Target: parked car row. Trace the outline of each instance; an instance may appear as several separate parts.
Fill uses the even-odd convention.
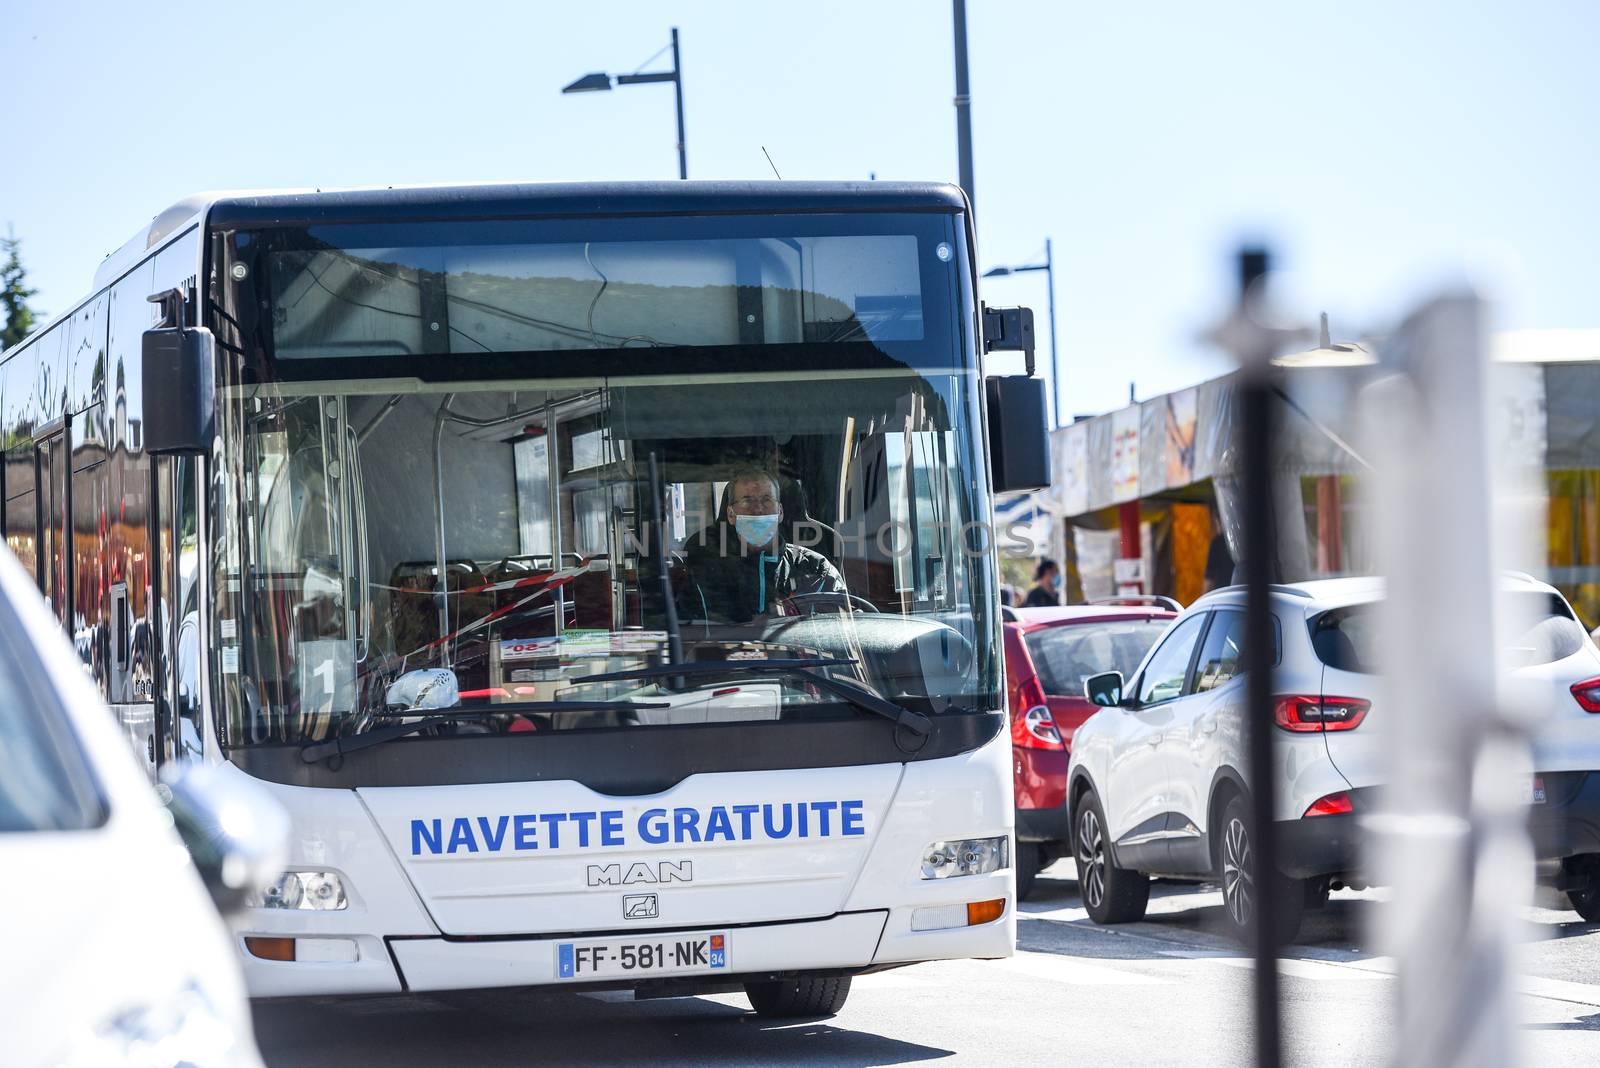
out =
[[[1321,907],[1331,889],[1366,886],[1359,819],[1374,806],[1393,721],[1379,699],[1375,610],[1384,590],[1378,579],[1349,578],[1275,586],[1272,593],[1278,871],[1259,874],[1253,865],[1243,683],[1244,590],[1236,587],[1212,592],[1181,613],[1133,608],[1083,607],[1014,612],[1006,634],[1016,774],[1019,896],[1027,896],[1036,866],[1072,853],[1086,911],[1096,923],[1128,922],[1144,916],[1152,877],[1215,880],[1221,885],[1227,922],[1243,935],[1252,924],[1259,895],[1274,894],[1284,939],[1292,938],[1307,908]],[[1519,575],[1505,578],[1505,592],[1525,622],[1512,647],[1511,697],[1538,714],[1531,738],[1535,772],[1528,786],[1529,822],[1542,881],[1563,891],[1583,918],[1600,923],[1600,653],[1563,597],[1547,584]]]
[[[1091,676],[1111,669],[1131,673],[1177,613],[1172,606],[1098,604],[1005,610],[1003,624],[1016,801],[1016,876],[1018,897],[1027,897],[1039,869],[1070,853],[1072,836],[1067,787],[1068,754],[1076,729],[1098,710],[1084,695],[1084,682]]]

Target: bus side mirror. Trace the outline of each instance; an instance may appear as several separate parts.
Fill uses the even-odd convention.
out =
[[[142,336],[142,388],[146,401],[143,412],[145,452],[163,455],[201,455],[210,453],[214,431],[214,339],[210,331],[198,328],[184,329],[165,327],[148,330]]]
[[[997,376],[986,379],[990,465],[994,492],[1041,489],[1051,484],[1049,439],[1046,429],[1046,403],[1045,382],[1030,376]]]

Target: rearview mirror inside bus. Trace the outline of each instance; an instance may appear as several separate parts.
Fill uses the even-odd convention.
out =
[[[1046,402],[1044,381],[1030,376],[994,376],[986,379],[991,474],[994,492],[1038,489],[1048,486],[1051,480],[1048,434],[1046,428]]]
[[[147,401],[144,411],[145,449],[154,454],[204,454],[210,451],[213,435],[214,401],[214,338],[210,331],[203,329],[156,328],[145,332],[142,339],[142,387]]]

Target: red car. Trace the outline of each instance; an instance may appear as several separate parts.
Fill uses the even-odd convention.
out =
[[[1127,598],[1111,603],[1003,610],[1004,644],[1014,760],[1018,898],[1027,897],[1038,870],[1072,851],[1066,787],[1069,752],[1074,730],[1098,709],[1083,696],[1083,679],[1110,670],[1130,678],[1143,656],[1176,616],[1179,606],[1165,598],[1142,598],[1149,603],[1129,604]]]

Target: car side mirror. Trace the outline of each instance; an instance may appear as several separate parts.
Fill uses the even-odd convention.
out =
[[[265,789],[238,772],[222,766],[187,761],[167,764],[159,789],[174,824],[219,912],[225,917],[235,915],[281,875],[286,865],[290,826],[286,811]]]
[[[144,448],[149,453],[161,455],[204,455],[210,453],[214,434],[214,337],[208,329],[164,327],[145,331],[142,338],[142,388],[146,397],[161,397],[161,404],[147,404],[144,409]]]
[[[1122,674],[1116,670],[1091,676],[1084,680],[1084,697],[1095,705],[1103,707],[1115,707],[1121,705],[1124,682]]]

